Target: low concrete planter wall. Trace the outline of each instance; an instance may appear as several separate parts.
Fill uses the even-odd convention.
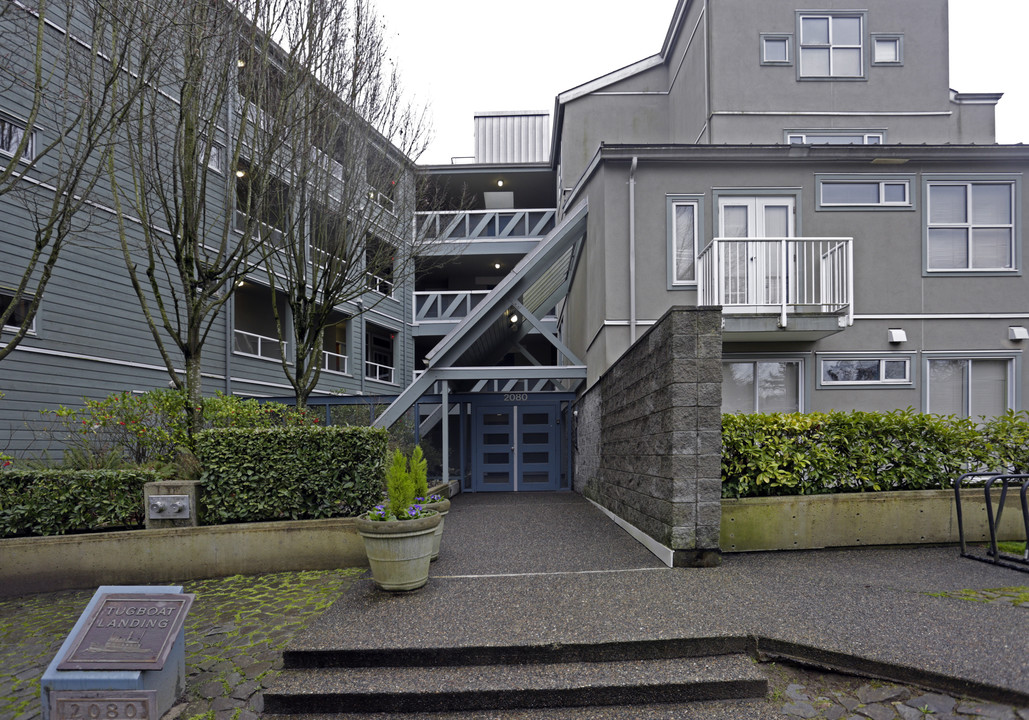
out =
[[[946,490],[931,490],[760,498],[723,499],[720,541],[722,552],[732,552],[879,545],[954,543],[959,541],[954,493]],[[962,490],[962,508],[966,542],[988,541],[989,535],[984,493],[982,489]],[[1025,534],[1017,490],[1008,493],[999,534],[1000,540],[1024,540]]]
[[[97,586],[103,584],[136,584],[285,571],[333,569],[368,565],[363,543],[355,528],[353,518],[273,522],[9,539],[0,540],[0,596]]]

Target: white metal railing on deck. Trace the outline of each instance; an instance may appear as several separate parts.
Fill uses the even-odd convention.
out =
[[[555,209],[525,209],[521,210],[494,210],[427,212],[416,213],[415,222],[416,237],[427,240],[450,241],[466,241],[486,239],[518,239],[543,238],[555,227]]]
[[[465,317],[489,294],[489,290],[474,290],[470,291],[418,291],[414,293],[414,322],[432,322],[458,320]]]
[[[277,360],[281,359],[280,340],[274,337],[265,336],[236,329],[234,333],[234,348],[236,353],[257,357]]]
[[[727,315],[778,311],[781,326],[786,328],[788,313],[838,313],[846,311],[849,325],[853,320],[853,255],[852,238],[715,238],[701,253],[698,259],[699,304],[704,305],[721,305]]]
[[[348,356],[335,353],[328,351],[323,351],[324,363],[322,370],[326,371],[343,374],[348,374]]]
[[[366,379],[379,381],[392,384],[394,381],[394,368],[390,366],[380,364],[369,361],[365,361],[365,375]]]

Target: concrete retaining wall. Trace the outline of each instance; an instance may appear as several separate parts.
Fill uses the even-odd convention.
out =
[[[946,490],[932,490],[761,498],[729,499],[723,501],[720,544],[723,552],[733,552],[880,545],[957,543],[959,539],[954,494]],[[983,489],[962,490],[963,523],[967,542],[989,541],[989,533]],[[1017,492],[1009,492],[1002,518],[999,536],[1001,540],[1017,541],[1026,539]],[[1000,497],[995,493],[994,506]]]
[[[673,565],[682,566],[717,564],[719,554],[721,419],[721,314],[719,309],[674,307],[652,326],[600,379],[577,403],[576,460],[576,490],[667,550]]]
[[[226,576],[300,570],[315,570],[367,566],[366,551],[351,518],[275,522],[41,537],[0,539],[0,596],[119,584],[140,584]]]

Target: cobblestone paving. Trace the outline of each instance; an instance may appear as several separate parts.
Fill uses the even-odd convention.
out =
[[[262,708],[261,689],[272,680],[281,666],[281,648],[313,616],[326,610],[365,569],[284,573],[250,577],[239,576],[181,583],[185,592],[197,595],[185,624],[186,639],[187,693],[182,703],[171,710],[169,716],[183,720],[243,720],[257,718]],[[93,589],[42,594],[0,600],[0,720],[34,720],[41,717],[40,698],[40,677],[92,596]]]
[[[256,720],[263,710],[262,691],[281,669],[281,650],[293,635],[314,616],[325,610],[363,573],[363,569],[285,573],[251,577],[240,576],[183,583],[185,591],[198,596],[186,621],[187,658],[187,694],[164,720]],[[770,691],[766,702],[770,711],[784,718],[819,718],[825,720],[947,720],[981,718],[992,720],[1029,720],[1029,708],[1015,708],[942,695],[914,688],[806,669],[783,663],[762,663],[761,668],[768,674]],[[0,599],[0,720],[35,720],[40,717],[39,678],[94,592],[86,589]],[[945,594],[949,597],[982,602],[1010,602],[1029,611],[1029,586],[975,591],[959,590]]]

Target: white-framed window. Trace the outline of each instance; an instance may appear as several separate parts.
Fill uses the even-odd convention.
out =
[[[898,66],[903,64],[903,36],[899,34],[871,34],[872,55],[871,60],[873,66]]]
[[[865,74],[864,45],[864,13],[798,13],[799,39],[799,77],[804,78],[823,78],[827,79],[848,78],[863,78]]]
[[[23,297],[15,304],[14,310],[0,329],[3,331],[16,332],[24,321],[28,313],[31,302],[31,298]],[[10,290],[0,289],[0,315],[6,312],[14,302],[15,292]],[[29,333],[35,333],[35,317],[33,317],[28,328]]]
[[[844,385],[874,386],[879,385],[911,385],[911,356],[883,356],[881,357],[820,357],[820,382],[821,386]]]
[[[818,192],[818,208],[912,208],[911,189],[913,177],[866,178],[856,176],[842,177],[816,176]]]
[[[207,166],[211,170],[220,174],[224,174],[225,156],[225,149],[220,143],[216,142],[211,145]],[[202,146],[201,152],[205,152],[207,148]]]
[[[683,196],[669,196],[667,200],[670,273],[670,286],[694,286],[697,282],[697,267],[698,239],[701,235],[700,230],[700,198]]]
[[[13,157],[19,145],[23,140],[26,132],[25,126],[0,115],[0,154]],[[24,151],[19,158],[24,161],[31,161],[35,156],[35,132],[30,132]]]
[[[973,418],[999,416],[1014,407],[1014,366],[1016,361],[1013,356],[981,356],[963,357],[959,355],[945,356],[926,357],[926,412],[939,415],[953,415]]]
[[[965,180],[926,180],[926,268],[928,272],[1011,271],[1017,269],[1017,180]]]
[[[789,34],[771,34],[761,33],[760,38],[761,65],[778,65],[789,66],[793,63],[791,49],[793,36]]]
[[[792,131],[786,133],[786,143],[791,144],[846,145],[878,145],[884,143],[885,132],[879,131],[856,131],[838,130],[836,131]]]
[[[396,331],[373,324],[367,322],[365,330],[365,375],[366,379],[393,384],[396,382],[395,353],[395,339]]]
[[[798,359],[723,359],[722,407],[723,413],[745,413],[800,412],[803,405],[802,390],[803,360]]]

